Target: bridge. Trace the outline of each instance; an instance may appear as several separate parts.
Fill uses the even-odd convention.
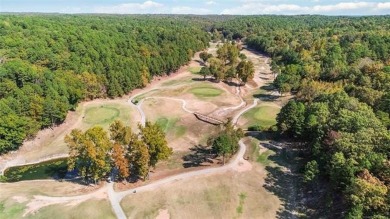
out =
[[[200,120],[204,122],[209,123],[215,125],[220,125],[226,123],[218,119],[210,117],[200,113],[196,112],[194,112],[195,117]]]

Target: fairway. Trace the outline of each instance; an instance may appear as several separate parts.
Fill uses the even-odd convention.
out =
[[[197,87],[189,90],[189,92],[190,92],[199,98],[203,98],[214,97],[221,95],[223,92],[222,90],[217,88],[211,87]]]
[[[120,113],[119,109],[116,108],[111,106],[105,106],[103,105],[99,107],[92,107],[87,109],[85,113],[85,122],[88,124],[101,125],[109,123],[112,123],[115,119],[119,117]]]
[[[264,105],[262,106],[256,107],[250,110],[243,115],[243,116],[247,121],[245,122],[245,126],[249,126],[258,125],[262,127],[269,127],[276,124],[276,117],[280,110],[279,108],[272,106]]]

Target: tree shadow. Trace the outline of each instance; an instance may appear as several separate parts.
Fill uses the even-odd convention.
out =
[[[223,82],[229,86],[241,86],[241,84],[237,83],[238,82],[224,80]]]
[[[273,77],[269,78],[271,77],[259,77],[260,79],[265,80],[273,80],[274,78]]]
[[[211,147],[208,147],[200,145],[196,145],[191,148],[190,149],[191,153],[183,156],[182,158],[184,162],[183,165],[184,168],[196,167],[203,166],[208,166],[214,163],[214,159],[217,157],[213,151]]]
[[[275,90],[275,86],[271,83],[267,83],[267,84],[260,87],[260,89],[262,89],[268,91],[274,91]]]
[[[303,180],[303,167],[302,156],[303,154],[298,143],[289,143],[285,139],[277,141],[276,140],[268,141],[266,140],[267,135],[253,133],[249,136],[253,136],[261,141],[260,145],[275,153],[268,156],[267,160],[271,161],[270,164],[265,167],[267,173],[263,187],[268,191],[276,195],[283,204],[277,213],[277,218],[319,218],[312,215],[314,211],[312,207],[308,207],[307,202],[306,185]]]
[[[276,165],[268,166],[266,168],[267,172],[267,176],[265,180],[264,188],[279,197],[279,198],[283,203],[283,207],[277,211],[278,218],[306,218],[307,212],[306,206],[302,204],[302,189],[303,181],[302,174],[300,174],[300,165],[298,152],[272,143],[267,144],[261,144],[276,153],[267,158]]]
[[[200,60],[196,60],[194,61],[198,63],[202,66],[206,66],[204,62]]]
[[[207,77],[209,78],[204,79],[202,76],[202,78],[196,77],[197,78],[192,78],[193,81],[206,81],[214,83],[218,83],[221,81],[218,81],[213,78]]]

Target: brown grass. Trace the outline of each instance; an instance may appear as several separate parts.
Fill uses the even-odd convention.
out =
[[[243,218],[275,218],[281,203],[276,196],[266,191],[263,187],[265,174],[264,169],[257,164],[253,164],[254,168],[250,171],[241,173],[233,172],[229,172],[222,175],[217,175],[201,178],[197,178],[190,181],[181,181],[166,185],[156,191],[139,194],[135,194],[125,197],[121,203],[128,217],[141,218],[154,218],[158,213],[159,209],[168,209],[171,218],[232,218],[240,216]],[[246,197],[242,209],[242,214],[237,213],[237,208],[239,205],[239,195],[244,193]]]

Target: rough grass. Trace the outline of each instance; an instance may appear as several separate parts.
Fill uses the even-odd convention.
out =
[[[152,90],[151,90],[145,93],[139,95],[135,97],[132,101],[133,103],[137,104],[138,102],[146,97],[151,95],[157,92],[158,91],[160,90],[158,89],[154,89]]]
[[[157,190],[129,195],[122,200],[121,204],[125,212],[129,218],[155,218],[159,209],[167,209],[171,218],[184,218],[188,219],[195,218],[233,218],[236,214],[241,218],[276,218],[276,213],[280,207],[280,201],[276,196],[268,192],[262,187],[264,172],[257,169],[250,170],[252,171],[241,173],[228,172],[220,175],[216,175],[175,182],[163,186]],[[244,199],[242,193],[246,195]]]
[[[15,203],[10,204],[12,203],[1,202],[0,205],[0,218],[5,218],[3,219],[10,218],[22,218],[23,212],[25,208],[25,207],[23,204]]]
[[[80,204],[75,206],[53,205],[40,209],[35,215],[30,215],[26,218],[38,219],[39,218],[49,218],[62,219],[85,218],[97,218],[112,219],[116,218],[114,214],[111,209],[109,201],[105,199],[106,200],[88,200]]]
[[[223,92],[222,90],[217,88],[212,87],[208,87],[204,86],[206,87],[196,87],[189,90],[189,92],[193,94],[199,98],[203,98],[216,97],[222,94]]]
[[[258,154],[257,161],[258,162],[264,165],[265,166],[267,166],[273,164],[273,161],[269,160],[268,157],[275,154],[275,152],[271,150],[268,150],[264,152],[259,155]]]
[[[262,127],[269,127],[276,124],[276,117],[280,110],[279,108],[271,106],[267,106],[266,105],[262,106],[256,107],[250,110],[243,115],[246,120],[249,121],[245,124],[248,126],[258,125]]]
[[[160,85],[165,86],[170,86],[181,85],[188,84],[193,82],[191,78],[180,78],[182,79],[173,80],[169,80],[165,82],[164,82]]]
[[[72,196],[84,194],[87,187],[80,184],[70,182],[46,181],[45,182],[39,181],[19,181],[21,182],[7,183],[0,184],[0,219],[27,218],[57,218],[55,219],[64,218],[114,218],[111,208],[108,202],[105,204],[105,200],[88,200],[85,202],[75,206],[55,205],[45,207],[41,209],[33,215],[27,215],[26,217],[22,217],[26,208],[26,206],[35,195],[54,196]],[[28,199],[20,204],[13,197],[18,196]],[[91,213],[92,217],[87,216]]]

